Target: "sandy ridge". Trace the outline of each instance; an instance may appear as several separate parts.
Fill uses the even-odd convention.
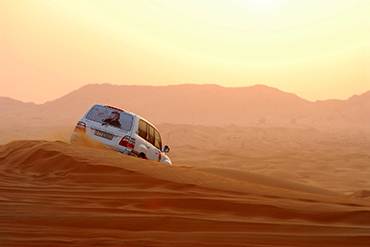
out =
[[[263,185],[270,181],[263,181],[259,184],[248,182],[249,173],[241,173],[238,177],[227,169],[195,169],[180,165],[169,166],[122,155],[113,151],[72,145],[64,142],[36,141],[15,141],[0,147],[0,188],[2,192],[0,198],[0,246],[88,246],[92,245],[107,246],[285,246],[361,246],[370,241],[370,202],[343,197],[335,193],[331,195],[323,195],[318,188],[306,186],[305,190],[313,190],[303,192],[294,188],[295,183],[284,184],[289,188],[279,188],[279,182],[264,175],[265,180],[271,179],[270,186]]]

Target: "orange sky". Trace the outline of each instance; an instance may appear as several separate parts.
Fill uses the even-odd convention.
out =
[[[191,83],[200,84],[217,84],[228,87],[240,87],[263,84],[281,89],[312,101],[330,99],[346,99],[354,94],[360,94],[370,90],[370,0],[170,0],[137,0],[133,1],[99,0],[0,0],[0,95],[28,102],[42,103],[62,96],[86,84],[95,83],[105,83],[129,85],[165,85]]]

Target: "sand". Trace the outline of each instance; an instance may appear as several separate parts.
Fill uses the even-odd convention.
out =
[[[159,126],[165,141],[169,143],[172,148],[170,155],[175,163],[193,166],[228,168],[249,172],[327,189],[343,193],[350,194],[363,189],[370,190],[370,130],[342,129],[338,128],[320,129],[302,125],[286,126],[265,125],[243,126],[228,125],[223,127],[217,126],[201,126],[164,124]]]
[[[183,85],[158,87],[99,84],[87,85],[60,98],[40,105],[25,103],[0,96],[0,246],[229,246],[370,246],[370,91],[344,100],[307,101],[295,95],[262,85],[240,88],[226,88],[215,85]],[[164,143],[171,146],[170,156],[173,166],[122,155],[86,139],[84,147],[69,144],[69,138],[77,121],[93,103],[104,103],[134,112],[148,119],[159,128]]]
[[[164,124],[160,126],[163,139],[170,143],[173,166],[127,156],[97,145],[79,146],[68,143],[69,126],[64,128],[53,136],[52,132],[45,133],[44,140],[17,140],[4,143],[0,148],[0,246],[367,246],[370,242],[369,132],[335,132],[312,129],[304,127],[286,128],[267,126],[242,127],[238,126],[217,127]]]

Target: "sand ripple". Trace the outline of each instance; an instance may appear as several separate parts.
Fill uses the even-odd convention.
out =
[[[194,246],[363,246],[370,241],[370,202],[362,199],[368,194],[364,192],[358,197],[347,197],[335,192],[276,179],[244,172],[236,173],[232,170],[212,168],[197,168],[186,166],[171,166],[126,156],[113,151],[72,145],[63,142],[35,141],[14,141],[0,147],[0,246]]]

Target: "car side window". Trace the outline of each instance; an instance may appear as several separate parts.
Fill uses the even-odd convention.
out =
[[[148,124],[149,129],[148,136],[147,140],[152,144],[154,145],[155,141],[155,131],[153,127],[149,125]]]
[[[155,130],[155,141],[154,146],[158,148],[160,150],[162,150],[162,145],[160,136],[158,131]]]
[[[152,126],[144,121],[140,119],[139,121],[138,134],[141,137],[153,145],[157,148],[161,150],[162,146],[160,135],[158,131]]]
[[[138,132],[139,136],[143,138],[143,139],[147,139],[147,123],[140,119],[139,121],[139,125]]]

